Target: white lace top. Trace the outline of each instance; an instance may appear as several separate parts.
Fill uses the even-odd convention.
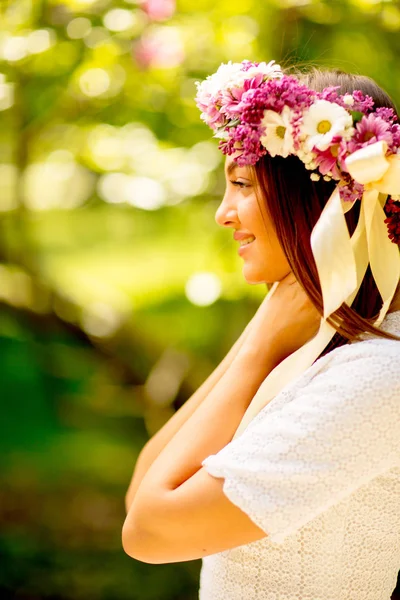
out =
[[[335,349],[317,361],[299,377],[288,385],[254,417],[242,434],[217,453],[206,458],[202,464],[212,476],[224,478],[223,490],[227,497],[253,520],[268,535],[260,540],[202,558],[199,600],[389,600],[395,587],[400,566],[400,342],[377,338],[365,332],[360,340]],[[400,310],[387,315],[381,325],[382,329],[400,335]]]

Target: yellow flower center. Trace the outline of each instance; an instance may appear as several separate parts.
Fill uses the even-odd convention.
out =
[[[334,144],[336,145],[331,146],[330,151],[333,157],[337,157],[338,156],[339,144]]]
[[[280,138],[280,139],[284,139],[286,130],[286,127],[282,126],[278,126],[277,128],[276,126],[276,136]]]
[[[318,123],[317,128],[318,133],[324,134],[331,130],[332,125],[330,121],[326,120],[323,120]]]

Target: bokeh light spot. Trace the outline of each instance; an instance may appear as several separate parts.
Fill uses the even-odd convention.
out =
[[[109,11],[104,15],[103,22],[106,28],[112,31],[118,32],[127,30],[135,25],[135,17],[133,13],[129,10],[120,8],[116,8]]]
[[[128,203],[139,208],[146,210],[155,210],[163,206],[165,202],[166,194],[163,185],[154,179],[147,177],[133,176],[128,179],[125,189],[125,196]]]
[[[11,62],[15,62],[20,60],[26,57],[28,53],[28,48],[27,39],[22,36],[9,36],[4,39],[2,46],[2,57],[7,61]]]
[[[91,97],[95,97],[100,95],[107,91],[110,86],[110,77],[108,73],[104,69],[98,68],[88,69],[88,70],[82,74],[79,80],[79,85],[82,92],[86,95]]]
[[[39,29],[31,32],[27,37],[27,49],[29,53],[34,54],[38,54],[47,50],[54,44],[55,40],[55,36],[54,32],[46,29]]]
[[[14,84],[10,83],[6,83],[4,75],[0,73],[0,111],[4,111],[14,105]]]
[[[191,303],[200,306],[207,306],[212,304],[220,297],[222,289],[222,285],[218,276],[212,273],[206,272],[200,272],[202,273],[197,273],[191,276],[187,282],[185,288],[185,292],[187,297]]]
[[[98,337],[110,337],[117,329],[121,322],[121,317],[115,309],[106,303],[99,302],[95,302],[85,308],[82,314],[82,325],[85,331],[91,335]]]
[[[68,24],[66,29],[68,37],[72,39],[80,39],[84,37],[89,34],[92,28],[91,22],[88,18],[84,17],[79,17],[71,20]]]
[[[105,201],[114,204],[123,203],[125,202],[125,198],[124,194],[127,183],[128,176],[123,173],[110,173],[102,176],[98,179],[97,190],[100,197]]]

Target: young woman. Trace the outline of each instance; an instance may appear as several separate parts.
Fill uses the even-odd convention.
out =
[[[274,284],[251,321],[219,366],[187,402],[146,445],[139,458],[126,496],[127,515],[122,532],[123,549],[133,558],[153,564],[201,559],[200,600],[390,600],[400,567],[400,386],[400,129],[392,100],[371,79],[334,70],[283,75],[278,65],[245,62],[225,65],[198,87],[197,101],[204,121],[212,127],[225,155],[226,191],[215,217],[218,225],[232,229],[243,261],[243,274],[248,284]]]

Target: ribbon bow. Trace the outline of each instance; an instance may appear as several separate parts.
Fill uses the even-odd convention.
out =
[[[379,325],[385,316],[395,292],[400,276],[400,257],[398,247],[390,241],[385,220],[386,216],[383,209],[388,194],[395,195],[400,194],[400,155],[392,155],[386,158],[387,144],[383,140],[356,151],[346,159],[346,167],[355,181],[365,186],[361,204],[359,221],[356,230],[350,239],[344,215],[352,207],[354,202],[341,201],[338,186],[324,208],[311,236],[311,244],[321,283],[323,298],[325,319],[345,301],[349,306],[356,296],[369,263],[376,283],[383,300],[383,305],[375,325]]]
[[[360,149],[349,156],[346,160],[346,166],[350,174],[358,183],[363,184],[369,189],[374,189],[384,194],[396,195],[400,194],[400,154],[394,154],[386,157],[388,147],[386,141],[380,141]]]
[[[311,366],[337,331],[326,322],[327,318],[344,303],[350,306],[357,294],[369,263],[376,283],[383,300],[383,304],[378,317],[374,324],[378,327],[384,318],[392,300],[400,277],[400,255],[398,247],[389,240],[383,207],[389,194],[396,195],[400,194],[400,155],[392,155],[386,158],[387,144],[383,140],[356,151],[346,159],[346,167],[355,181],[365,186],[361,203],[359,219],[356,229],[350,238],[345,217],[345,213],[352,208],[354,202],[341,201],[338,185],[325,206],[311,234],[311,246],[316,263],[322,291],[324,313],[318,333],[310,340],[280,363],[265,379],[250,403],[233,438],[238,436],[257,412],[261,410],[287,384]],[[280,282],[275,282],[270,291],[270,297]]]

